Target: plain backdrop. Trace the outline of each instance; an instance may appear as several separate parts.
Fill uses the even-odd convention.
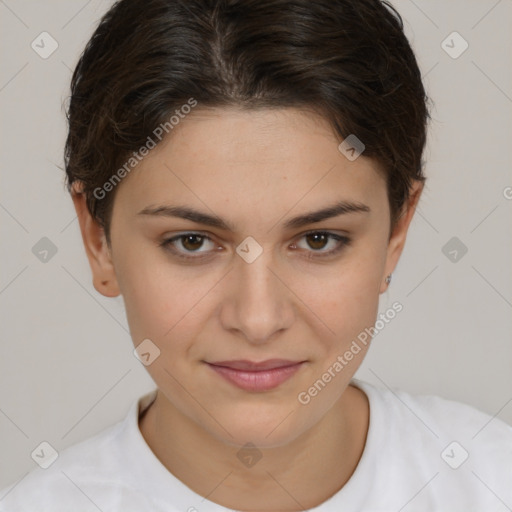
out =
[[[0,4],[1,55],[0,100],[2,131],[0,217],[1,263],[0,286],[1,327],[0,362],[0,488],[24,476],[35,464],[29,454],[44,440],[59,450],[88,437],[124,417],[133,400],[155,386],[139,361],[135,358],[121,298],[107,299],[95,291],[71,200],[64,187],[63,149],[66,133],[65,111],[72,69],[102,14],[112,5],[112,1],[3,0]],[[428,144],[425,154],[427,183],[401,260],[388,292],[381,296],[381,312],[399,300],[404,310],[375,337],[371,351],[356,376],[377,385],[440,396],[467,403],[512,424],[512,198],[512,32],[512,2],[508,0],[402,0],[393,2],[405,20],[406,32],[416,53],[428,92],[434,103]],[[31,43],[45,37],[47,52],[52,41],[40,33],[47,32],[59,46],[47,59],[34,50]],[[41,257],[41,246],[50,252]]]

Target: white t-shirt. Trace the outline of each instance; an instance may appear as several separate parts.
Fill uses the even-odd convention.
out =
[[[369,430],[363,454],[353,475],[341,490],[311,510],[315,512],[504,512],[512,510],[512,427],[467,405],[433,396],[414,396],[402,391],[380,388],[355,379],[351,382],[364,391],[369,398],[370,410]],[[0,491],[0,511],[5,512],[212,512],[231,510],[206,499],[191,490],[164,467],[146,443],[138,427],[138,416],[156,397],[156,389],[134,401],[126,418],[96,435],[64,450],[47,469],[37,467],[19,481]]]

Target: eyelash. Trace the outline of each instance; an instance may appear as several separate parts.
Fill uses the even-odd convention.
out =
[[[338,253],[351,243],[351,239],[349,237],[340,235],[327,231],[311,231],[303,234],[300,238],[301,239],[311,235],[325,235],[338,242],[337,247],[329,251],[323,252],[312,250],[309,253],[305,258],[310,259],[323,258],[332,256]],[[208,257],[209,253],[203,256],[187,256],[181,253],[172,247],[173,243],[188,236],[193,235],[197,236],[203,240],[208,240],[212,241],[212,238],[205,234],[198,232],[186,232],[163,241],[158,245],[164,248],[164,250],[169,251],[175,256],[181,259],[190,261],[193,260],[197,261]]]

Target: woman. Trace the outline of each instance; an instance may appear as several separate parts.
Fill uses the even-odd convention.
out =
[[[377,388],[353,378],[369,347],[378,322],[389,323],[402,309],[397,302],[377,320],[379,297],[389,287],[425,180],[422,159],[429,113],[421,76],[398,13],[387,3],[376,0],[120,0],[108,11],[88,44],[73,74],[66,153],[66,172],[96,290],[108,298],[122,294],[136,354],[157,385],[157,390],[136,400],[126,419],[62,453],[43,470],[34,471],[2,499],[2,510],[100,510],[297,511],[494,510],[512,504],[512,428],[464,404]]]

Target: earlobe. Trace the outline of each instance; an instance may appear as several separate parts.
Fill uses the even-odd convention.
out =
[[[408,230],[424,186],[423,181],[415,181],[411,186],[408,200],[404,205],[403,209],[394,226],[388,244],[386,262],[380,288],[380,293],[386,292],[391,280],[391,276],[397,264],[405,245]]]
[[[85,194],[81,192],[80,184],[74,182],[72,188],[72,198],[79,222],[83,243],[93,276],[93,284],[96,290],[103,295],[109,297],[115,297],[119,295],[120,291],[117,280],[111,255],[111,251],[107,243],[105,233],[103,228],[91,215],[87,207]]]

